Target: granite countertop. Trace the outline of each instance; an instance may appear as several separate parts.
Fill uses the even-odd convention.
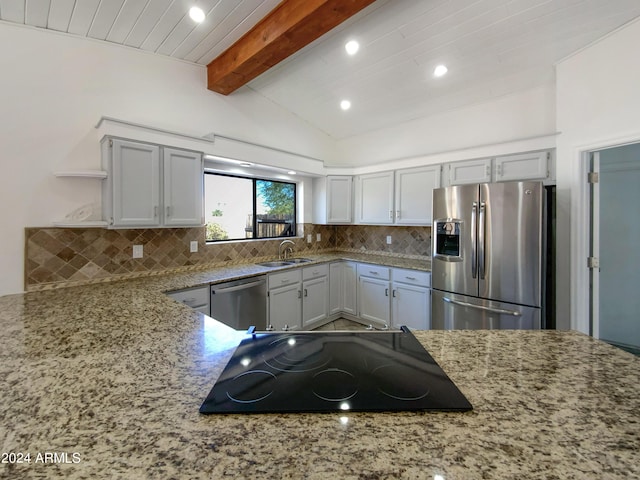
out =
[[[3,444],[0,478],[53,478],[84,479],[118,478],[201,479],[221,478],[362,479],[392,478],[459,479],[640,479],[640,359],[577,332],[536,331],[420,331],[415,334],[474,406],[474,411],[462,413],[418,412],[349,413],[346,421],[337,414],[200,415],[198,409],[244,333],[235,331],[167,297],[161,291],[214,281],[221,271],[152,277],[0,297],[1,358],[0,437]],[[30,454],[30,463],[14,463],[21,455]]]

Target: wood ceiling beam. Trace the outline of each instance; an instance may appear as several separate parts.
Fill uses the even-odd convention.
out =
[[[332,29],[376,0],[284,0],[248,32],[207,66],[207,86],[210,90],[227,95],[239,88]]]

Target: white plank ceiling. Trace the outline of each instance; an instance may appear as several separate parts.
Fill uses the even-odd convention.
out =
[[[251,82],[248,86],[336,139],[340,139],[444,111],[482,102],[539,86],[553,85],[555,63],[640,15],[640,0],[378,0],[373,4],[332,31]],[[231,45],[278,4],[280,0],[0,0],[0,20],[32,26],[123,45],[206,65]],[[186,13],[193,4],[200,6],[208,16],[203,24],[195,24]],[[362,46],[353,58],[345,54],[344,42],[355,38]],[[432,71],[439,62],[447,65],[449,73],[441,78],[433,78]],[[345,112],[339,109],[341,99],[350,99],[353,108]],[[242,95],[241,89],[231,95]]]

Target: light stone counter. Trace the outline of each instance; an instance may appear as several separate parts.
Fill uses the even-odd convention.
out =
[[[210,479],[214,478],[369,479],[625,479],[640,478],[640,359],[576,332],[454,331],[415,332],[417,336],[475,407],[471,413],[424,412],[348,413],[346,421],[336,414],[201,415],[197,411],[242,335],[166,297],[161,291],[214,281],[222,272],[171,275],[0,297],[0,328],[3,333],[0,351],[0,439],[3,453],[30,454],[31,463],[0,463],[1,479],[100,479],[107,478]]]

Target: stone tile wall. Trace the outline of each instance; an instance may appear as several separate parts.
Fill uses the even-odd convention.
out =
[[[109,279],[200,269],[209,266],[220,266],[251,261],[257,262],[276,258],[280,239],[245,241],[205,244],[204,227],[176,229],[140,229],[112,230],[97,228],[25,228],[25,290],[36,290],[64,283],[70,285]],[[400,255],[429,255],[430,227],[331,226],[304,224],[298,226],[298,237],[293,239],[297,256],[332,250],[339,250]],[[143,245],[144,254],[142,259],[132,259],[133,245]],[[189,253],[190,241],[198,241],[198,253]],[[392,235],[392,245],[386,245],[386,235]],[[312,235],[312,241],[309,245],[306,240],[308,235]],[[321,242],[316,242],[316,236],[321,233]]]

